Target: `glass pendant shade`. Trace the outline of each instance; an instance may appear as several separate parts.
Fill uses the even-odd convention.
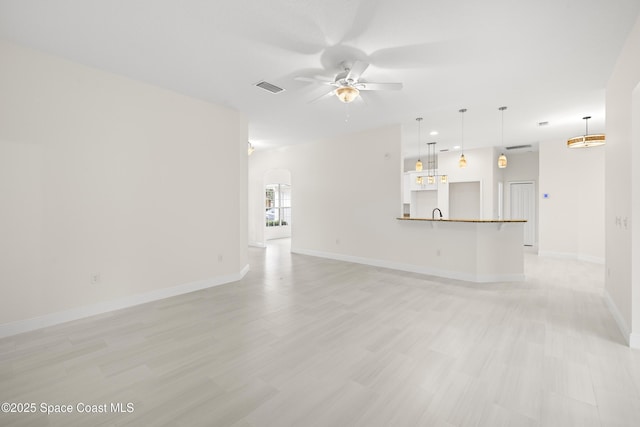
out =
[[[591,134],[572,138],[567,141],[567,146],[570,148],[587,148],[591,147],[604,145],[606,143],[605,134]]]
[[[423,165],[420,159],[416,162],[415,169],[417,171],[422,171],[423,169]]]
[[[423,178],[422,176],[418,176],[417,178],[416,176],[416,183],[420,185],[424,184],[423,183]]]
[[[498,159],[498,167],[501,168],[506,168],[507,166],[507,159],[506,157],[502,152]]]
[[[448,181],[447,175],[441,175],[441,182],[442,184],[446,184]]]
[[[427,177],[427,180],[428,184],[434,184],[435,182],[435,177],[430,175],[430,176]]]
[[[464,155],[465,154],[461,154],[459,161],[459,167],[461,168],[465,168],[467,165],[467,161]]]

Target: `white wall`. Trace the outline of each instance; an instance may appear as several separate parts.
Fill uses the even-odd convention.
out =
[[[640,230],[633,224],[640,224],[640,174],[638,170],[640,159],[640,97],[633,95],[640,82],[640,16],[627,40],[607,85],[606,94],[607,123],[606,128],[607,139],[606,152],[606,205],[605,212],[606,234],[606,277],[605,288],[612,312],[625,336],[632,346],[640,347]]]
[[[565,141],[546,141],[539,145],[539,166],[540,182],[538,191],[539,197],[539,254],[544,255],[573,258],[604,263],[604,175],[605,147],[594,147],[582,149],[568,149]],[[543,198],[546,193],[549,198]]]
[[[477,181],[473,182],[467,182],[449,183],[449,217],[456,219],[475,219],[480,217],[480,199],[481,189],[480,182]]]
[[[144,300],[141,295],[160,297],[166,289],[181,290],[175,286],[204,286],[238,278],[247,264],[247,199],[246,120],[238,112],[0,41],[0,268],[0,324],[29,328],[25,320],[50,315],[43,322],[52,322]],[[90,284],[90,277],[99,273],[100,283]],[[67,316],[54,317],[63,311]]]
[[[432,218],[433,210],[438,207],[438,191],[429,190],[427,191],[412,191],[411,195],[410,216],[417,218]]]
[[[292,247],[309,248],[326,251],[341,251],[363,255],[376,252],[370,247],[378,245],[384,247],[382,236],[386,227],[396,222],[395,218],[401,215],[401,181],[400,126],[392,126],[338,138],[263,152],[256,150],[250,159],[250,201],[253,205],[250,215],[254,226],[250,241],[259,243],[264,241],[263,227],[256,224],[264,221],[259,213],[264,173],[270,169],[286,169],[291,171],[292,195]]]

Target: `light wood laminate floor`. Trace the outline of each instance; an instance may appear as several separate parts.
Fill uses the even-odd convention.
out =
[[[250,248],[251,270],[242,281],[0,340],[0,401],[38,404],[38,414],[0,414],[1,426],[153,426],[492,426],[640,426],[640,352],[627,348],[603,300],[603,266],[526,255],[526,281],[518,283],[473,284],[299,255],[290,255],[286,240],[273,242],[267,249]],[[133,413],[78,414],[79,402],[90,404],[133,403]],[[39,412],[41,403],[74,405],[74,414],[44,414]]]

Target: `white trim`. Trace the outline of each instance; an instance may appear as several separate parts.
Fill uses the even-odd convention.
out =
[[[250,266],[251,265],[247,264],[240,270],[239,277],[237,280],[234,281],[241,280],[250,270]]]
[[[589,255],[584,255],[572,253],[568,253],[549,251],[543,251],[538,251],[538,255],[542,257],[550,257],[562,259],[569,259],[574,260],[594,263],[604,265],[605,263],[605,259],[601,257],[597,257]]]
[[[248,264],[243,267],[239,273],[231,274],[188,283],[140,294],[123,297],[115,300],[101,302],[89,305],[82,306],[29,319],[0,324],[0,338],[6,337],[63,323],[110,312],[150,302],[197,291],[241,280],[249,270]]]
[[[428,267],[394,262],[392,261],[366,258],[342,254],[325,252],[298,248],[292,248],[291,252],[299,254],[312,256],[336,260],[385,268],[452,279],[478,283],[525,281],[525,274],[484,275],[472,274],[454,271],[436,269]]]
[[[632,333],[629,337],[629,344],[630,348],[639,349],[640,349],[640,334],[636,333]]]
[[[266,244],[263,242],[249,242],[248,245],[252,247],[262,248],[266,248]]]
[[[605,302],[617,325],[626,343],[631,347],[640,348],[640,338],[639,334],[630,334],[628,326],[625,321],[617,306],[611,297],[606,288],[604,290],[604,296]]]
[[[534,241],[532,246],[537,246],[539,242],[539,205],[537,199],[538,190],[537,189],[537,184],[535,180],[518,180],[514,181],[508,181],[509,203],[509,219],[518,219],[513,217],[512,210],[512,200],[511,196],[513,189],[513,185],[524,184],[531,184],[533,187],[533,196],[532,201],[534,206],[533,213],[535,217],[531,222],[535,228],[534,233]]]

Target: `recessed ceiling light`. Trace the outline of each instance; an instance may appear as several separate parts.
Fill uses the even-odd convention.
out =
[[[431,131],[430,134],[432,136],[438,135],[438,132],[436,131]]]

